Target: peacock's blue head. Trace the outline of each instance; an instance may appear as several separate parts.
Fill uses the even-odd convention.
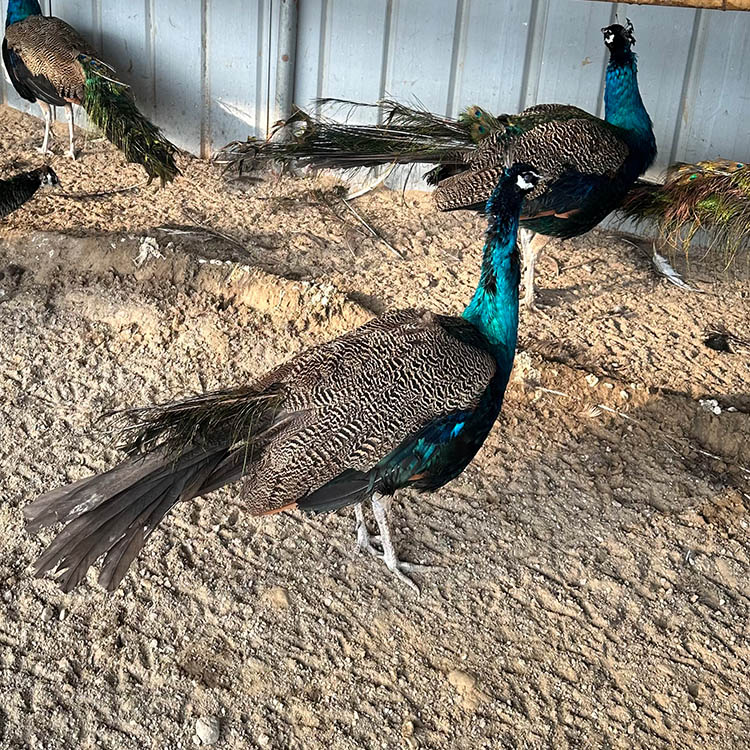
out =
[[[9,0],[7,8],[6,21],[6,28],[10,25],[26,18],[32,15],[41,15],[42,13],[38,0]]]
[[[627,25],[614,24],[601,29],[604,37],[604,43],[609,50],[612,58],[616,59],[628,55],[635,44],[636,40],[633,33],[634,29],[632,22],[626,18]]]
[[[498,182],[497,186],[489,200],[486,209],[487,213],[496,215],[519,210],[525,196],[534,190],[543,178],[533,166],[527,163],[517,162],[505,168],[502,176]]]

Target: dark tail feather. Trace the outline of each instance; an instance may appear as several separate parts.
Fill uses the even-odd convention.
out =
[[[149,176],[149,182],[158,176],[162,186],[171,181],[180,173],[174,159],[177,148],[161,134],[158,128],[140,113],[128,88],[123,84],[113,80],[98,61],[82,56],[79,60],[83,66],[86,76],[85,93],[83,105],[91,121],[105,134],[106,138],[122,151],[129,162],[142,164]]]
[[[150,456],[145,459],[129,459],[106,473],[85,479],[43,495],[25,509],[24,513],[30,532],[61,521],[68,524],[53,540],[34,566],[38,577],[51,570],[65,592],[69,591],[83,580],[88,569],[101,555],[105,555],[98,583],[112,591],[120,582],[151,532],[176,503],[196,496],[209,476],[226,455],[226,447],[213,450],[196,449],[175,462],[161,455]]]
[[[344,472],[297,503],[297,507],[307,512],[318,514],[335,510],[367,500],[372,494],[375,489],[375,478],[373,474],[350,469]]]
[[[440,117],[423,110],[410,108],[392,101],[381,102],[377,105],[367,105],[339,100],[321,100],[325,105],[334,102],[355,108],[381,106],[383,113],[383,125],[360,125],[338,122],[322,117],[314,117],[300,109],[279,126],[286,128],[288,139],[263,141],[251,138],[246,142],[234,142],[226,146],[216,157],[216,162],[241,172],[271,162],[296,163],[317,168],[352,169],[392,164],[442,163],[462,160],[463,153],[474,148],[470,128],[463,121]]]
[[[81,480],[43,495],[24,510],[28,530],[32,532],[60,522],[67,524],[35,564],[37,577],[51,570],[64,590],[68,591],[82,581],[88,569],[100,556],[105,555],[98,582],[111,591],[118,585],[150,534],[170,509],[177,503],[211,491],[240,478],[258,446],[268,440],[292,418],[280,408],[285,394],[280,386],[271,383],[265,390],[242,388],[203,394],[180,402],[130,411],[127,418],[135,423],[127,429],[128,449],[133,456],[108,472]]]

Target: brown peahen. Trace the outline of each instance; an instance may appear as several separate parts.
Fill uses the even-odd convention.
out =
[[[112,69],[98,58],[92,47],[70,26],[59,18],[42,16],[38,0],[9,0],[3,46],[3,60],[10,79],[18,94],[29,101],[38,102],[45,118],[45,132],[41,152],[47,153],[51,122],[51,106],[65,106],[69,116],[69,156],[75,159],[73,124],[73,105],[81,105],[86,111],[90,120],[125,156],[128,161],[141,164],[147,172],[150,182],[158,177],[162,186],[180,174],[174,159],[176,147],[161,134],[158,128],[139,112],[128,87],[115,79]]]
[[[619,210],[621,215],[639,222],[652,221],[657,225],[661,240],[673,248],[686,250],[697,233],[701,232],[709,247],[722,249],[726,262],[731,261],[739,250],[750,248],[750,164],[723,159],[701,161],[696,164],[677,163],[669,167],[664,184],[640,183],[633,187]]]
[[[4,180],[0,180],[0,218],[5,217],[23,205],[33,197],[40,188],[48,186],[59,186],[59,181],[54,171],[49,167],[43,167],[34,170],[18,174],[11,178]]]
[[[439,210],[482,210],[492,191],[505,159],[512,153],[514,159],[535,162],[548,176],[527,200],[521,220],[521,239],[525,264],[525,304],[534,306],[534,266],[550,237],[571,238],[592,229],[622,202],[633,183],[653,162],[657,152],[651,121],[643,104],[638,87],[632,23],[624,27],[617,24],[601,29],[611,57],[606,72],[604,121],[571,105],[547,104],[533,106],[516,115],[493,116],[479,107],[469,107],[455,121],[389,101],[383,102],[384,123],[376,126],[343,124],[312,117],[298,110],[290,120],[291,140],[230,144],[217,160],[243,168],[244,162],[268,161],[295,162],[320,168],[350,169],[388,164],[438,163],[426,176],[428,183],[436,185],[435,200]]]
[[[390,570],[410,586],[409,565],[398,560],[392,543],[388,514],[391,495],[401,487],[433,491],[459,475],[474,457],[497,418],[512,367],[516,347],[520,267],[516,244],[519,213],[524,197],[536,188],[540,178],[529,165],[517,164],[503,169],[487,207],[488,227],[480,278],[475,294],[460,318],[419,310],[392,311],[339,338],[302,353],[249,386],[197,396],[182,402],[136,410],[127,449],[131,457],[106,473],[86,478],[40,497],[24,510],[30,532],[62,521],[65,525],[35,565],[38,576],[52,570],[65,591],[82,582],[90,565],[104,555],[98,582],[110,590],[116,587],[154,529],[173,506],[234,482],[250,513],[261,515],[297,508],[318,513],[355,504],[358,548],[382,557]],[[368,533],[361,504],[370,499],[380,533],[381,555]]]

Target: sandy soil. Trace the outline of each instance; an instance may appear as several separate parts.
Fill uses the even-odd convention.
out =
[[[481,218],[435,213],[427,194],[375,191],[352,205],[403,257],[370,236],[337,199],[334,181],[319,178],[227,187],[205,163],[184,159],[185,177],[161,192],[145,189],[82,197],[143,182],[140,174],[102,141],[88,142],[78,163],[52,157],[64,191],[41,196],[0,224],[0,736],[2,747],[193,748],[199,719],[218,720],[219,747],[246,748],[745,748],[750,731],[749,661],[750,347],[730,338],[728,353],[705,346],[706,331],[717,328],[750,339],[750,286],[744,266],[721,272],[711,259],[693,261],[685,277],[706,293],[684,293],[656,275],[645,253],[607,232],[552,246],[539,275],[546,315],[522,315],[520,355],[500,420],[477,459],[460,478],[432,497],[403,492],[395,505],[396,541],[404,557],[427,564],[419,598],[390,578],[380,562],[353,554],[352,512],[310,519],[295,513],[264,519],[250,518],[229,489],[177,508],[153,536],[119,591],[109,596],[91,582],[69,596],[28,572],[51,533],[32,539],[23,531],[21,509],[41,491],[113,465],[118,456],[101,413],[222,385],[243,384],[300,349],[351,328],[390,306],[420,305],[458,313],[474,288],[480,251]],[[31,149],[41,137],[40,121],[1,109],[2,176],[40,162]],[[201,223],[234,239],[157,230]]]

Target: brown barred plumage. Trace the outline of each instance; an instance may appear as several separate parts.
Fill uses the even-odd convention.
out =
[[[17,53],[33,76],[41,76],[52,84],[56,93],[62,100],[82,105],[84,96],[85,74],[77,57],[82,54],[96,58],[96,53],[86,40],[71,26],[58,18],[33,15],[6,28],[6,40],[9,48]],[[34,80],[29,86],[34,90]],[[50,92],[45,81],[45,91]]]
[[[434,196],[439,210],[455,210],[474,206],[486,201],[498,179],[509,156],[516,161],[533,162],[545,178],[526,199],[530,202],[543,194],[547,186],[571,168],[583,174],[614,176],[629,154],[629,148],[615,129],[584,111],[567,105],[536,105],[523,111],[517,118],[529,120],[529,115],[542,115],[538,123],[514,136],[512,120],[509,128],[494,133],[481,142],[477,149],[467,154],[468,169],[439,182]],[[551,116],[561,119],[549,120]]]

